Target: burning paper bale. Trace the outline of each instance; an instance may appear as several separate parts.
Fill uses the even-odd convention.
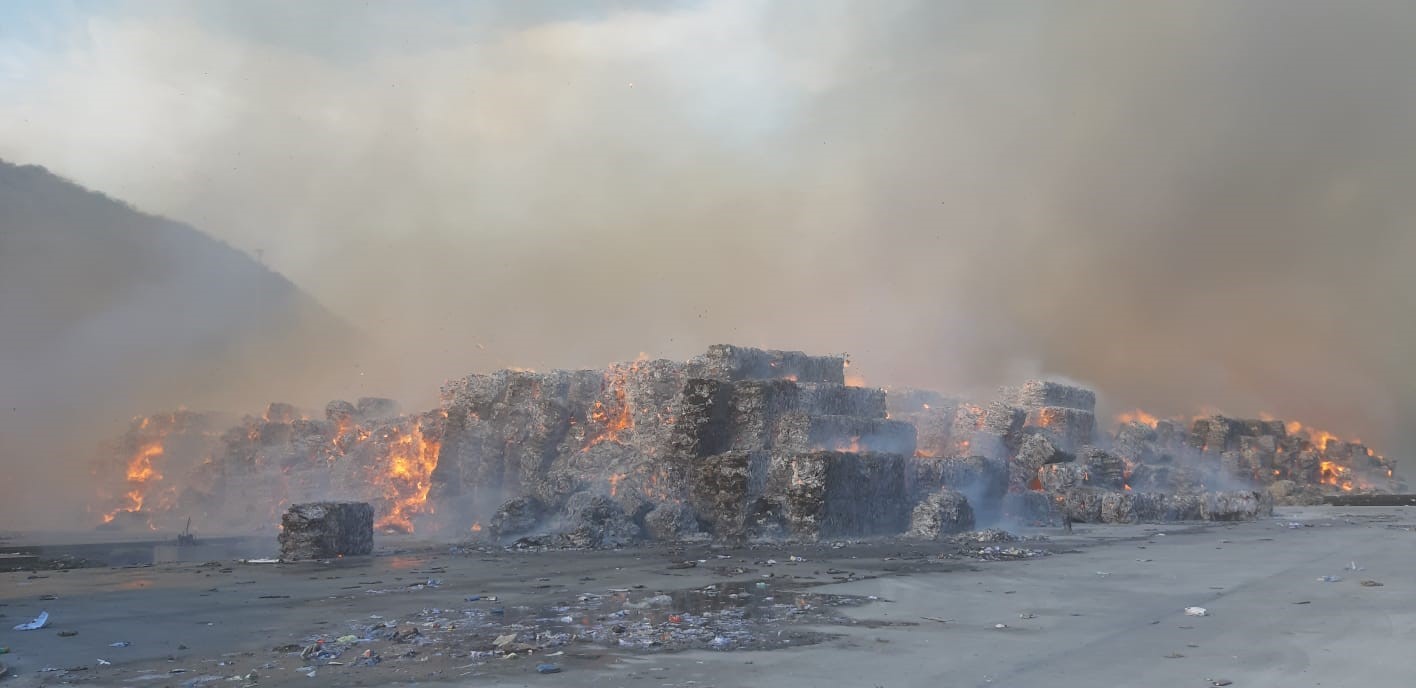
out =
[[[706,535],[730,543],[756,537],[820,538],[847,535],[899,535],[921,518],[924,530],[955,527],[952,494],[962,495],[974,521],[988,526],[1006,515],[1041,524],[1063,515],[1089,522],[1252,518],[1264,514],[1269,500],[1312,501],[1326,493],[1388,491],[1404,486],[1388,461],[1365,446],[1291,423],[1210,416],[1187,423],[1131,412],[1112,436],[1096,433],[1095,392],[1071,385],[1034,379],[989,400],[964,400],[924,390],[880,390],[844,384],[845,357],[716,345],[688,362],[640,359],[595,370],[535,372],[510,369],[447,382],[439,409],[405,415],[387,398],[329,402],[320,418],[278,402],[222,432],[215,415],[181,413],[136,420],[101,469],[111,483],[97,512],[106,522],[155,528],[191,517],[245,530],[269,524],[286,505],[334,498],[369,502],[379,530],[406,533],[432,528],[464,537],[483,533],[501,540],[546,532],[544,543],[588,547]]]
[[[362,502],[318,502],[292,505],[281,519],[282,530],[279,536],[281,559],[289,561],[372,554],[373,548],[373,532],[374,510],[370,504]]]

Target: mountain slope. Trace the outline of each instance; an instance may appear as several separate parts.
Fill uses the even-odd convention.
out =
[[[18,166],[0,161],[0,405],[0,460],[9,463],[15,453],[43,461],[44,446],[81,434],[86,442],[134,414],[183,404],[196,407],[246,407],[285,395],[299,397],[353,371],[350,353],[357,342],[354,330],[289,281],[243,253],[184,224],[149,215],[34,166]]]

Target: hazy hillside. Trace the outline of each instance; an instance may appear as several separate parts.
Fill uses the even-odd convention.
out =
[[[298,397],[355,372],[348,354],[354,346],[353,330],[289,281],[246,255],[186,225],[144,213],[36,167],[0,163],[0,403],[0,452],[25,454],[33,465],[61,458],[78,466],[93,438],[134,414],[183,404],[196,407],[252,406],[279,396]]]

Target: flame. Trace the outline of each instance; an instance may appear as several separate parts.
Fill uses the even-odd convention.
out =
[[[176,414],[159,419],[165,421],[154,429],[151,417],[143,417],[134,430],[140,432],[156,432],[157,436],[142,439],[126,461],[125,472],[126,490],[120,498],[121,504],[102,516],[102,523],[111,523],[122,513],[140,513],[149,499],[148,492],[165,477],[155,467],[154,462],[166,454],[165,441],[175,425]],[[149,520],[148,527],[155,530],[155,526]]]
[[[863,376],[855,374],[847,374],[845,377],[845,385],[852,387],[863,387],[866,385],[866,381]]]
[[[610,488],[610,496],[613,497],[617,496],[619,484],[623,481],[626,476],[626,473],[618,473],[612,474],[609,478]]]
[[[1354,489],[1353,481],[1349,474],[1350,469],[1331,461],[1320,461],[1320,481],[1325,484],[1338,487],[1346,492]]]
[[[1116,420],[1118,424],[1139,423],[1155,428],[1158,426],[1159,418],[1140,409],[1131,410],[1117,415]]]
[[[483,530],[483,526],[478,522],[474,522],[469,530],[474,533],[479,533]]]
[[[629,376],[639,371],[646,359],[640,359],[627,366],[613,365],[605,372],[606,382],[611,391],[612,401],[608,407],[601,400],[595,402],[589,415],[589,420],[604,427],[599,433],[589,438],[583,449],[587,451],[592,447],[606,441],[623,442],[622,434],[633,429],[634,425],[632,405],[628,402],[626,389]]]
[[[914,458],[938,458],[935,452],[930,450],[922,449],[917,448],[914,453]]]
[[[1304,425],[1296,421],[1285,424],[1286,430],[1291,435],[1305,435],[1320,452],[1326,451],[1327,447],[1330,442],[1340,441],[1337,436],[1329,432]]]
[[[930,410],[931,408],[930,404],[924,403],[922,406],[923,410]]]
[[[1123,485],[1125,491],[1132,491],[1132,487],[1128,484]]]
[[[415,422],[409,430],[397,430],[389,442],[387,464],[384,468],[384,473],[375,479],[384,496],[391,504],[386,514],[375,523],[377,528],[408,533],[413,532],[412,517],[424,511],[431,486],[431,476],[438,463],[441,442],[437,439],[428,437],[421,422]]]

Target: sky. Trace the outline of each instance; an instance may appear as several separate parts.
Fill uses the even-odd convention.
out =
[[[0,159],[44,166],[81,184],[206,231],[284,274],[377,343],[364,385],[413,404],[432,403],[442,380],[495,367],[592,367],[645,354],[684,359],[717,342],[849,354],[869,383],[973,392],[1043,374],[1097,386],[1111,411],[1139,405],[1161,414],[1268,412],[1367,440],[1393,456],[1416,446],[1416,278],[1409,188],[1416,172],[1416,7],[1400,2],[962,2],[955,1],[807,2],[78,2],[0,4]]]

